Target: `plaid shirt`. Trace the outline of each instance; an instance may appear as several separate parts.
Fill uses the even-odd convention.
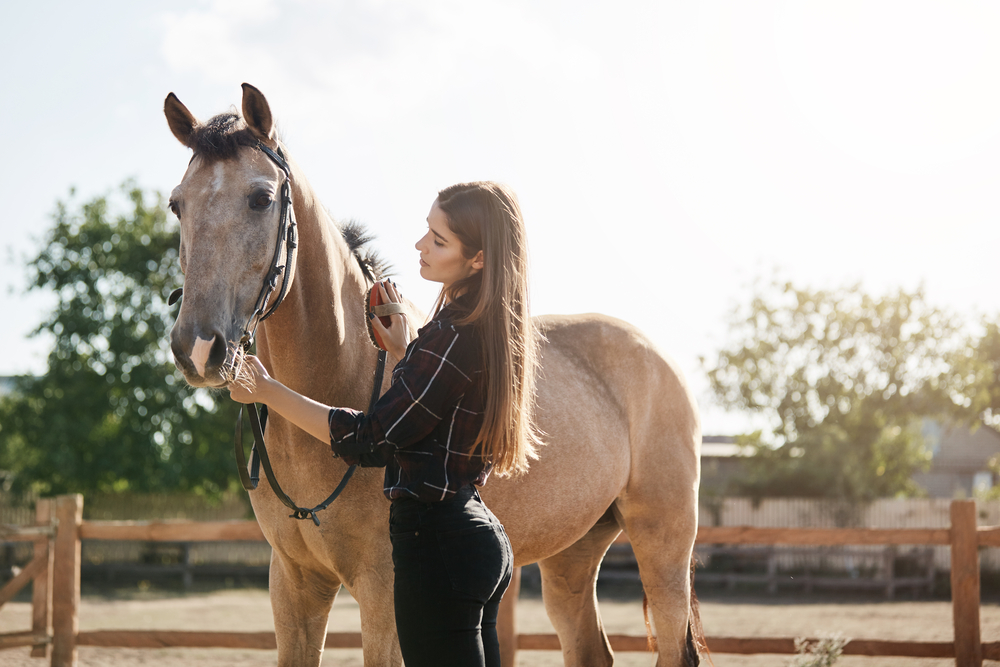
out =
[[[436,502],[452,497],[460,488],[471,483],[484,485],[491,469],[480,456],[481,447],[472,448],[484,418],[484,377],[481,358],[481,339],[473,326],[457,326],[451,323],[457,313],[456,305],[445,306],[439,314],[420,330],[393,371],[391,386],[377,402],[369,415],[351,409],[334,408],[328,413],[332,451],[350,464],[358,463],[363,466],[386,466],[384,493],[390,500],[409,497],[425,502]]]

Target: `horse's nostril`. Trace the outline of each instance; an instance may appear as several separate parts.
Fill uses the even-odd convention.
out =
[[[221,367],[226,361],[228,353],[228,347],[225,338],[221,334],[216,333],[210,352],[207,366],[214,368]]]
[[[175,360],[176,365],[181,368],[191,368],[192,364],[190,359],[177,339],[171,340],[171,350]]]

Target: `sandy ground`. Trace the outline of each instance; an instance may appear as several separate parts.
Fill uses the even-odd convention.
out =
[[[890,602],[781,597],[774,599],[717,593],[702,599],[702,618],[707,636],[788,637],[838,633],[854,638],[935,641],[952,640],[951,607],[947,601]],[[264,631],[274,629],[266,590],[236,589],[185,595],[153,591],[120,591],[114,595],[83,595],[80,616],[80,630],[127,629]],[[205,649],[104,649],[84,647],[79,649],[79,665],[86,667],[157,665],[163,667],[259,667],[276,664],[276,651]],[[634,599],[602,598],[601,614],[608,633],[645,634],[640,602]],[[520,633],[553,633],[539,597],[525,594],[518,603]],[[954,661],[908,659],[845,657],[836,663],[843,667],[945,667]],[[358,604],[344,592],[336,601],[329,625],[330,631],[360,631]],[[30,629],[30,605],[26,602],[11,602],[0,609],[0,633]],[[789,664],[789,656],[738,656],[721,654],[713,656],[716,667],[759,667]],[[981,606],[981,626],[984,641],[1000,641],[1000,604],[991,603]],[[521,667],[557,667],[563,664],[558,652],[523,651],[518,654]],[[328,650],[324,657],[323,666],[362,667],[361,650]],[[40,667],[48,661],[28,658],[28,649],[13,649],[0,652],[0,665],[7,667]],[[629,667],[647,667],[653,663],[649,654],[619,652],[614,664]]]

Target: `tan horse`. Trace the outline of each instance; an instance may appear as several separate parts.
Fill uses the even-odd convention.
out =
[[[612,655],[597,608],[595,587],[600,561],[622,528],[632,543],[656,628],[659,667],[698,664],[691,654],[690,565],[697,524],[700,427],[696,405],[678,369],[634,327],[603,315],[537,317],[537,327],[545,337],[537,399],[537,420],[547,443],[528,474],[516,480],[492,478],[482,496],[507,528],[518,566],[538,562],[541,572],[544,603],[559,636],[566,665],[611,665]],[[170,202],[181,224],[180,263],[185,274],[184,299],[170,338],[178,367],[193,386],[224,387],[231,376],[236,342],[252,313],[276,246],[283,172],[255,144],[279,149],[269,106],[261,92],[244,83],[243,118],[223,113],[202,125],[172,93],[166,99],[165,112],[171,131],[195,153]],[[388,504],[382,493],[383,469],[359,469],[340,498],[320,515],[321,525],[293,520],[266,483],[250,494],[256,516],[273,550],[269,582],[281,665],[319,665],[330,610],[342,584],[360,604],[365,666],[400,665],[401,659],[394,624]],[[368,284],[352,247],[318,201],[301,171],[291,162],[291,195],[300,237],[285,301],[258,331],[258,354],[273,376],[298,392],[332,405],[366,410],[377,355],[366,334],[362,299]],[[275,415],[267,422],[266,439],[275,474],[297,504],[309,507],[323,500],[347,469],[324,444]],[[424,317],[411,306],[410,323],[421,323]]]

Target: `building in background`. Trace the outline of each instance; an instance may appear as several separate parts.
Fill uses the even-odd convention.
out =
[[[743,458],[745,454],[732,436],[704,435],[701,450],[701,474],[700,493],[704,496],[721,496],[726,495],[730,480],[743,472]]]
[[[929,420],[923,427],[923,434],[932,456],[929,470],[914,474],[913,479],[926,493],[928,497],[944,499],[982,497],[1000,482],[1000,477],[991,467],[991,460],[1000,458],[1000,432],[988,426],[971,429],[964,427],[949,427]],[[734,436],[708,436],[703,437],[701,456],[702,471],[701,490],[703,496],[726,496],[730,480],[742,474],[745,452],[736,444]]]
[[[914,474],[913,480],[933,498],[961,498],[980,497],[994,487],[998,480],[995,472],[990,469],[990,460],[1000,456],[1000,432],[986,425],[972,430],[965,427],[949,427],[930,421],[925,424],[923,431],[926,443],[932,454],[931,465],[927,472]]]

